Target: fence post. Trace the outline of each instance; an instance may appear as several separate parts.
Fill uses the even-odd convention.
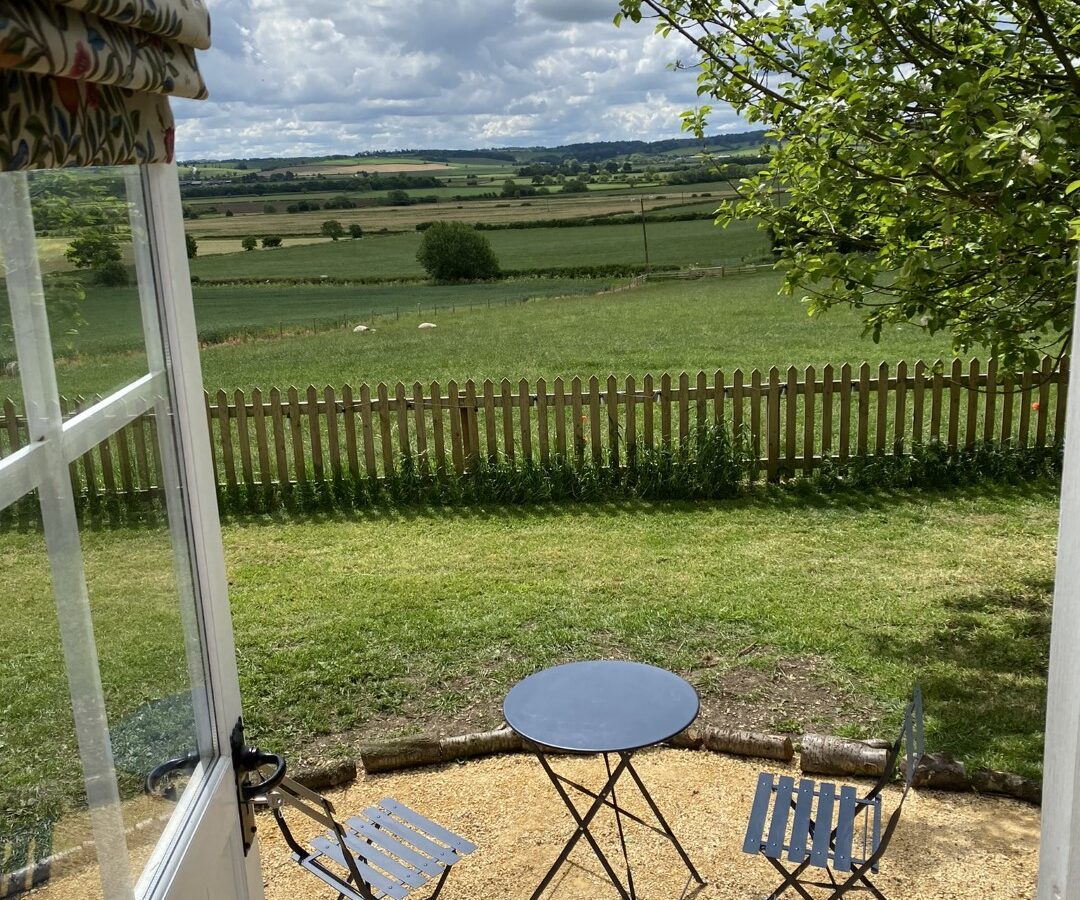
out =
[[[834,370],[832,364],[826,364],[823,369],[822,376],[822,397],[821,456],[823,460],[832,455]]]
[[[780,373],[778,368],[774,366],[769,369],[769,378],[767,400],[767,413],[766,417],[767,429],[766,441],[767,455],[766,468],[768,481],[773,482],[778,480],[779,447],[780,441]]]
[[[789,477],[795,474],[796,425],[798,392],[798,371],[795,366],[788,366],[785,396],[785,407],[786,411],[785,426],[785,467]]]
[[[904,360],[897,363],[896,374],[896,385],[895,410],[893,432],[893,455],[898,456],[902,455],[906,441],[906,405],[907,383],[907,364]]]
[[[565,465],[569,460],[567,449],[565,411],[565,385],[562,377],[557,377],[554,383],[554,409],[556,432],[556,454]]]
[[[994,440],[995,420],[997,393],[997,376],[998,362],[996,357],[992,357],[988,360],[986,374],[986,389],[983,428],[983,442],[990,445]]]
[[[536,385],[537,397],[537,419],[540,459],[541,465],[547,467],[550,463],[549,436],[549,415],[548,408],[547,387],[545,379],[539,378]]]
[[[886,447],[888,411],[889,367],[886,362],[881,362],[878,369],[875,437],[875,455],[880,456],[884,455]]]
[[[608,456],[610,466],[616,470],[620,470],[619,428],[618,415],[618,389],[616,377],[612,374],[608,377],[606,399],[608,423]]]
[[[814,465],[815,411],[814,407],[816,384],[816,374],[813,365],[806,367],[804,377],[803,467],[805,475],[811,475]]]
[[[583,423],[581,379],[576,375],[571,384],[571,390],[575,463],[578,470],[584,468],[584,459],[585,443]]]

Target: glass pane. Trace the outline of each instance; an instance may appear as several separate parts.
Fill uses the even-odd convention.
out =
[[[0,513],[0,645],[6,649],[0,659],[0,887],[29,886],[36,864],[69,851],[90,839],[83,778],[45,544],[35,491]],[[93,854],[82,854],[82,865],[93,864]]]
[[[70,406],[98,395],[106,395],[147,372],[147,366],[135,273],[130,210],[124,178],[127,168],[36,171],[28,175],[39,263],[46,300],[60,393],[68,399]],[[9,392],[10,366],[10,331],[5,302],[0,315],[0,398]]]

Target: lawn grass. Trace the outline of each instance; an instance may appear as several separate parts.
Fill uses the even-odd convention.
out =
[[[865,339],[857,312],[842,307],[811,319],[798,299],[778,296],[780,274],[765,271],[757,275],[651,285],[597,296],[580,293],[605,283],[534,280],[439,289],[424,285],[195,288],[196,314],[201,332],[221,335],[261,326],[276,329],[281,322],[286,335],[206,346],[202,353],[204,383],[209,390],[316,384],[477,379],[582,377],[725,369],[797,365],[851,362],[949,357],[949,339],[908,325],[886,332],[878,346]],[[86,304],[88,323],[76,340],[84,354],[58,367],[60,389],[67,395],[101,393],[141,374],[142,358],[127,350],[139,328],[135,292],[102,294]],[[348,326],[311,333],[312,319],[325,321],[345,316],[349,325],[361,319],[375,325],[376,332],[357,336]],[[0,377],[0,397],[16,388],[14,379]],[[400,320],[386,311],[372,319],[370,309],[390,310],[401,308]],[[421,320],[435,321],[437,328],[426,332],[416,329]],[[564,295],[515,303],[544,293]],[[289,334],[298,327],[309,333]]]
[[[256,520],[225,524],[224,537],[239,670],[250,739],[287,754],[296,766],[315,756],[355,755],[357,740],[420,730],[495,725],[504,691],[526,674],[561,661],[602,656],[635,659],[668,667],[693,681],[716,722],[736,706],[736,719],[778,729],[824,728],[859,735],[891,733],[903,698],[917,679],[925,690],[929,748],[952,752],[967,762],[1039,776],[1057,513],[1056,484],[932,493],[800,495],[779,490],[736,501],[707,504],[564,505],[557,508],[394,511],[296,521]],[[0,805],[7,830],[79,800],[70,711],[41,536],[33,531],[0,533],[0,576],[8,602],[0,622],[0,640],[9,650],[0,664],[2,737]],[[152,527],[84,530],[83,543],[111,727],[147,702],[169,696],[187,683],[171,590],[164,522]],[[830,698],[826,712],[788,693],[793,674],[808,679],[807,696]]]

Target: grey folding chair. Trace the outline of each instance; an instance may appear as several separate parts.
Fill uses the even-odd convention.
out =
[[[804,778],[796,785],[793,777],[760,773],[742,850],[750,854],[762,853],[784,878],[769,898],[776,898],[790,888],[807,900],[815,900],[808,887],[827,889],[830,900],[853,890],[865,890],[881,900],[885,897],[871,880],[898,824],[903,804],[911,788],[917,766],[924,753],[922,692],[917,685],[906,709],[900,734],[888,751],[884,773],[867,793],[860,796],[856,787]],[[882,790],[895,779],[901,758],[906,759],[902,793],[897,805],[882,829]],[[826,871],[828,881],[806,879],[802,874],[810,867]]]
[[[338,900],[380,900],[385,897],[401,900],[435,880],[436,885],[428,900],[438,897],[453,865],[476,849],[475,845],[391,798],[385,798],[358,815],[339,823],[331,803],[319,794],[286,777],[257,802],[270,808],[296,863],[338,892]],[[305,843],[294,836],[283,814],[284,807],[291,807],[327,828],[328,832]]]

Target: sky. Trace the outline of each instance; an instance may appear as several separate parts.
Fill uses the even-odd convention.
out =
[[[174,99],[179,159],[313,155],[414,148],[469,149],[514,146],[548,146],[594,140],[656,140],[680,136],[679,113],[697,104],[694,72],[669,69],[676,57],[689,58],[689,46],[677,38],[661,39],[649,23],[614,25],[615,0],[370,0],[210,0],[214,47],[198,56],[211,95],[207,102]],[[733,112],[714,112],[711,133],[750,130]]]

